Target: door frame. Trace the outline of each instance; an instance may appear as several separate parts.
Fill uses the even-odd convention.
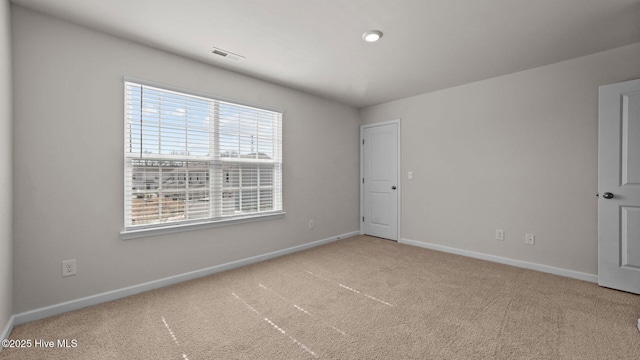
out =
[[[396,236],[398,243],[401,239],[401,206],[402,192],[401,151],[402,148],[401,143],[401,119],[400,118],[392,120],[360,125],[360,139],[359,143],[360,149],[360,215],[359,219],[360,225],[360,234],[364,235],[363,223],[362,219],[364,215],[364,186],[363,182],[364,172],[364,145],[363,147],[364,133],[364,129],[380,126],[391,125],[395,124],[397,127],[397,177],[396,181],[397,185],[397,234]]]

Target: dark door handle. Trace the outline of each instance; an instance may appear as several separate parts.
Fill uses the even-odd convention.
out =
[[[612,199],[614,196],[615,195],[609,192],[606,192],[602,195],[604,199]]]
[[[394,184],[391,188],[392,190],[396,190],[396,186]]]

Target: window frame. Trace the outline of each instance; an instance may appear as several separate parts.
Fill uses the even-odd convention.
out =
[[[122,240],[210,228],[283,218],[285,216],[282,172],[283,168],[282,149],[283,145],[282,130],[282,121],[284,114],[282,110],[267,106],[245,102],[169,85],[127,76],[123,76],[123,103],[124,122],[123,137],[124,141],[123,152],[124,184],[123,189],[124,197],[123,215],[124,228],[120,233]],[[272,184],[271,193],[272,202],[275,196],[279,196],[281,207],[272,211],[256,212],[231,216],[218,214],[218,217],[208,217],[204,219],[194,219],[133,226],[127,225],[127,210],[127,206],[133,206],[130,196],[134,190],[127,190],[126,186],[131,185],[132,179],[127,179],[127,175],[131,175],[132,167],[128,163],[136,160],[136,157],[129,154],[126,148],[129,122],[127,118],[127,83],[152,87],[189,96],[193,96],[240,106],[280,113],[279,134],[279,143],[275,144],[274,162],[262,162],[260,158],[252,159],[244,159],[238,156],[226,158],[220,156],[218,148],[214,151],[217,155],[211,155],[209,159],[204,161],[210,162],[208,177],[213,178],[222,174],[220,164],[238,165],[238,171],[242,173],[241,163],[255,164],[258,174],[262,171],[261,164],[272,164],[274,172],[278,174],[279,186],[277,181]],[[221,185],[218,189],[220,193],[220,202],[224,201],[225,188]],[[174,161],[202,161],[185,157],[178,157]],[[146,159],[148,160],[168,161],[160,155]],[[214,173],[214,168],[219,168],[220,173]],[[137,159],[146,161],[145,156]],[[256,193],[261,193],[260,185]],[[240,183],[240,192],[242,192],[242,183]],[[260,198],[256,202],[260,207]],[[242,208],[242,198],[239,204]],[[260,178],[258,177],[258,185],[260,184]],[[210,193],[210,197],[217,195]],[[223,206],[219,204],[211,207]],[[217,117],[216,122],[221,121]]]

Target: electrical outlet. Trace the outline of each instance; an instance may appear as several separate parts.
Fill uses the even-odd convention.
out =
[[[496,229],[495,235],[495,239],[500,241],[504,241],[504,230],[498,229]]]
[[[414,176],[414,175],[413,171],[409,171],[408,174],[408,180],[413,180]]]
[[[64,277],[69,276],[76,275],[76,259],[71,259],[73,260],[67,260],[62,262],[62,276]]]
[[[535,235],[533,234],[526,234],[525,243],[525,244],[530,245],[535,245]]]
[[[314,220],[309,220],[309,224],[308,226],[309,230],[315,229],[314,228]]]

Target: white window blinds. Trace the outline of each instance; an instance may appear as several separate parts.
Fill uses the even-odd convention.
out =
[[[133,82],[125,81],[125,230],[189,223],[214,222],[261,215],[282,211],[282,176],[281,133],[282,113],[175,91]]]

